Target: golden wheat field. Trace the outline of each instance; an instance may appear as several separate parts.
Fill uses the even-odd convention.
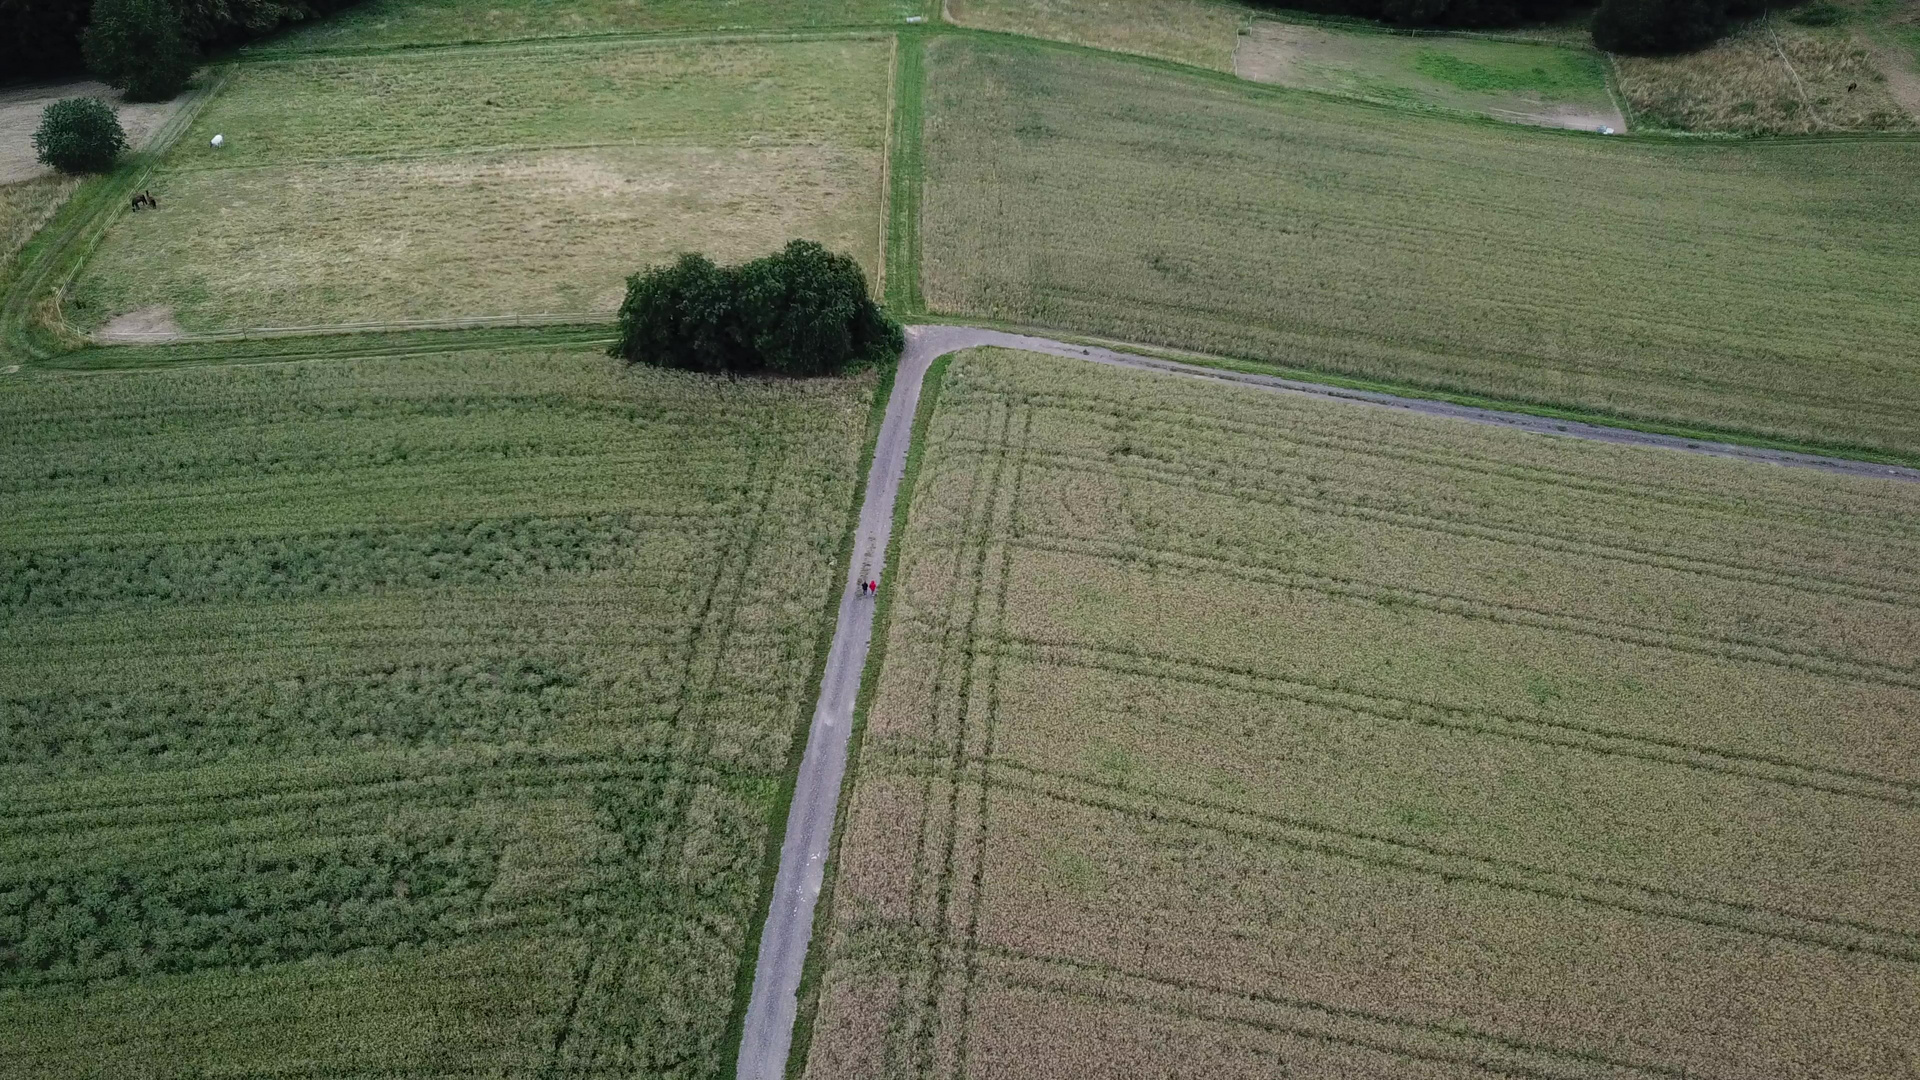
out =
[[[1920,541],[1920,490],[1910,485],[1552,439],[994,349],[957,355],[937,388],[905,535],[882,668],[855,765],[807,1076],[1074,1077],[1096,1060],[1108,1076],[1894,1077],[1910,1072],[1920,1000]]]

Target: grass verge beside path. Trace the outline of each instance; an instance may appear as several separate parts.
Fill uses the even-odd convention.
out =
[[[637,1076],[709,1078],[730,1058],[726,1022],[761,889],[768,830],[832,618],[822,619],[870,415],[874,375],[799,383],[623,368],[593,349],[574,348],[30,378],[0,392],[0,427],[14,434],[0,471],[9,509],[0,538],[0,952],[0,1029],[13,1033],[0,1078],[270,1070],[292,1059],[323,1071],[575,1073],[591,1062]]]
[[[1920,313],[1907,300],[1920,291],[1920,192],[1905,180],[1920,168],[1920,140],[1890,138],[1698,144],[1589,136],[1426,116],[1249,85],[1050,45],[957,33],[930,42],[921,276],[928,311],[1177,347],[1389,384],[1780,441],[1908,456],[1920,452],[1920,367],[1909,346],[1920,334]]]
[[[872,644],[863,671],[859,695],[856,700],[849,745],[849,766],[842,784],[829,860],[824,872],[822,892],[816,908],[811,942],[797,993],[798,1004],[786,1071],[789,1080],[798,1080],[808,1069],[815,1021],[818,1014],[821,976],[828,966],[834,935],[834,891],[850,800],[856,785],[866,720],[884,668],[902,546],[900,541],[905,538],[924,451],[927,427],[935,410],[953,353],[934,360],[923,377],[922,392],[916,410],[906,463],[896,497],[888,555],[879,580],[886,584],[875,601]]]

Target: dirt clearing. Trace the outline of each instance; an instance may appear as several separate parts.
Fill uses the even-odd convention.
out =
[[[1552,45],[1430,35],[1416,36],[1369,31],[1348,31],[1271,19],[1255,19],[1234,57],[1235,73],[1250,80],[1335,93],[1390,104],[1474,112],[1511,122],[1561,128],[1624,130],[1627,123],[1607,92],[1604,59],[1590,51]]]
[[[92,336],[95,340],[104,343],[154,343],[174,340],[183,335],[170,307],[152,306],[113,317]]]
[[[123,101],[118,91],[98,81],[80,80],[55,84],[43,84],[0,91],[0,184],[9,184],[42,176],[52,172],[37,161],[31,139],[45,106],[56,100],[73,97],[98,97],[114,105],[131,147],[138,148],[164,123],[185,97],[179,97],[167,102],[130,104]]]

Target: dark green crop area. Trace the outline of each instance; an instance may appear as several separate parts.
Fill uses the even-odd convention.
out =
[[[868,419],[872,377],[793,384],[622,369],[581,350],[17,379],[0,396],[0,503],[0,980],[0,1077],[241,1074],[713,1076],[726,1068],[736,976],[761,899],[761,872],[794,734],[804,722]]]
[[[1104,335],[1439,390],[1912,457],[1920,450],[1920,184],[1920,141],[1884,139],[1712,143],[1640,142],[1436,117],[1247,86],[1059,48],[957,36],[931,42],[927,62],[922,286],[932,312]]]

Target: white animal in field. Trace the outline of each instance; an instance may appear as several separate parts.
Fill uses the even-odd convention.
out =
[[[224,134],[216,134],[210,141],[210,145],[214,148],[218,149],[224,145]]]

